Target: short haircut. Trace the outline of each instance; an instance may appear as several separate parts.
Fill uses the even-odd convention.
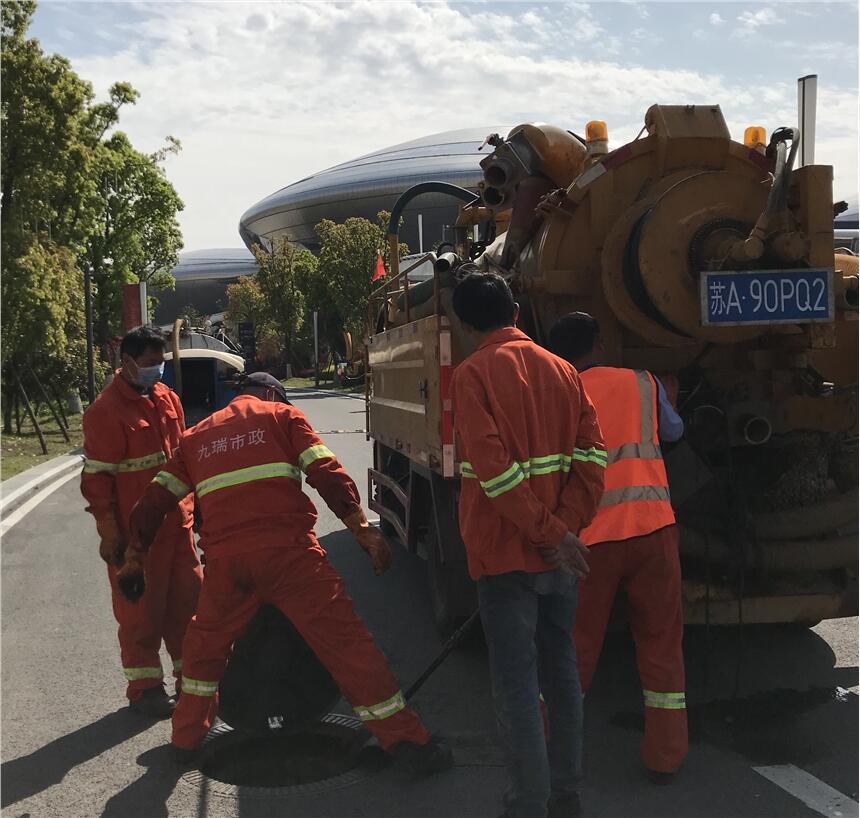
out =
[[[571,362],[593,351],[600,334],[599,322],[593,316],[583,312],[573,312],[559,319],[549,332],[550,349],[558,356]]]
[[[120,345],[120,354],[127,354],[131,357],[136,359],[148,350],[153,349],[165,351],[167,346],[167,341],[165,336],[161,331],[150,325],[144,325],[133,328],[123,338]]]
[[[510,288],[502,277],[493,273],[473,273],[463,278],[453,292],[453,308],[460,321],[480,332],[485,332],[513,325],[517,308]]]

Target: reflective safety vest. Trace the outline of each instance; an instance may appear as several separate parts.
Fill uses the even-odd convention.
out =
[[[628,539],[648,534],[675,522],[675,516],[671,505],[667,476],[658,437],[657,383],[651,374],[643,370],[597,366],[579,373],[588,396],[595,407],[607,450],[607,463],[603,493],[595,518],[578,536],[587,544]]]

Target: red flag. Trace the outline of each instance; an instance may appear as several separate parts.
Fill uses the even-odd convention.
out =
[[[378,253],[376,261],[375,269],[372,278],[372,282],[374,282],[386,275],[386,272],[381,254]]]

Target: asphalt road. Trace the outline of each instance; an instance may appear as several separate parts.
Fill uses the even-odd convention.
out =
[[[279,795],[244,789],[231,793],[209,779],[175,773],[165,749],[169,724],[145,722],[127,711],[106,579],[97,554],[95,529],[72,478],[11,529],[2,540],[2,808],[8,818],[167,816],[374,816],[384,818],[419,816],[490,818],[499,814],[507,777],[495,741],[484,647],[479,639],[454,653],[418,694],[415,704],[432,729],[448,737],[455,747],[456,769],[437,777],[415,781],[389,768],[346,786],[316,793]],[[857,814],[857,619],[829,621],[811,630],[789,628],[689,629],[685,637],[692,751],[675,784],[656,788],[643,777],[638,758],[642,701],[629,641],[623,633],[609,638],[586,708],[586,779],[582,796],[587,815],[614,818],[681,816],[757,818]],[[366,558],[320,502],[319,535],[333,562],[344,576],[358,608],[405,685],[414,679],[442,646],[432,624],[423,563],[400,551],[386,576],[374,578]],[[363,434],[364,414],[360,400],[304,392],[296,398],[365,492],[369,449]]]

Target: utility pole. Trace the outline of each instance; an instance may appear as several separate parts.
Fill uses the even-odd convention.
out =
[[[94,354],[93,327],[93,316],[92,293],[91,275],[89,265],[84,265],[85,324],[87,353],[87,395],[90,405],[95,399]]]
[[[320,375],[319,368],[319,349],[318,326],[318,311],[314,309],[313,314],[314,349],[314,363],[315,385],[318,389],[319,386]]]

